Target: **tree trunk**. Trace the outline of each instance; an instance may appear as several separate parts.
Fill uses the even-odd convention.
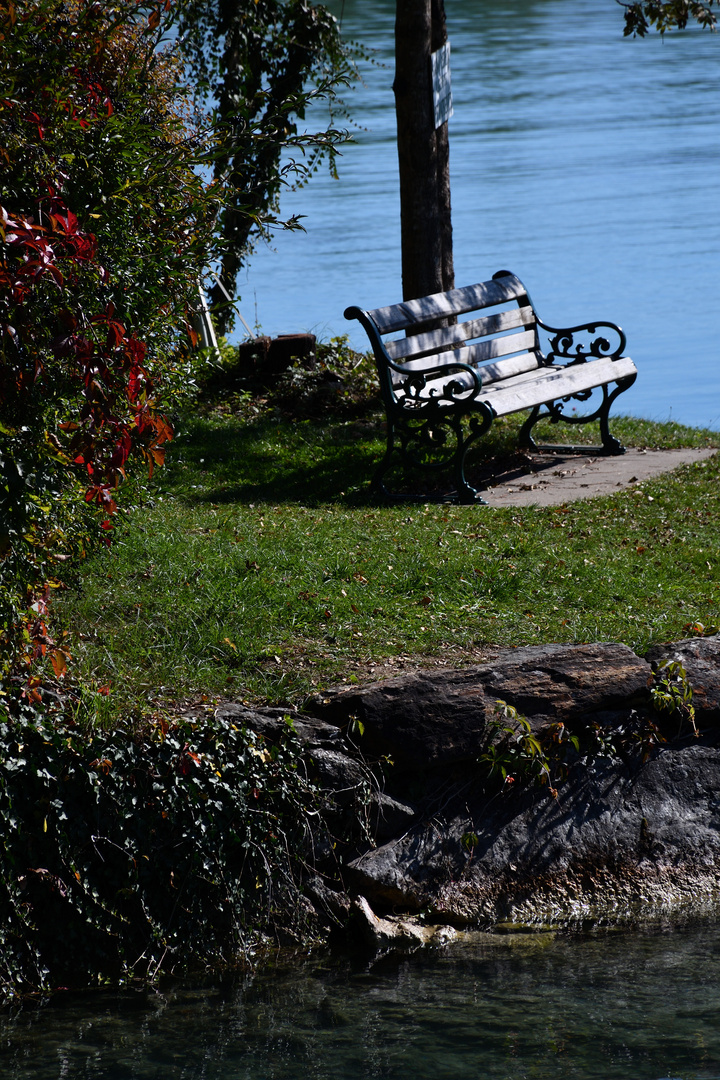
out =
[[[394,90],[396,103],[398,152],[400,176],[402,270],[403,298],[407,300],[454,288],[449,170],[449,151],[447,122],[435,130],[431,78],[431,53],[441,47],[447,39],[443,0],[397,0],[395,35],[396,59]]]

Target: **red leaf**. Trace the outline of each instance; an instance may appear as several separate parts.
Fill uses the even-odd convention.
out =
[[[44,140],[45,132],[45,127],[40,117],[35,112],[31,112],[25,117],[26,121],[34,123],[37,125],[39,139]]]
[[[125,347],[127,358],[134,364],[141,364],[144,359],[146,351],[146,345],[132,335],[127,341]]]
[[[128,397],[133,404],[137,399],[143,384],[147,379],[147,373],[138,363],[134,363],[131,369],[128,381]]]
[[[108,348],[114,348],[119,345],[125,335],[124,327],[118,321],[113,321],[108,324],[107,344]]]

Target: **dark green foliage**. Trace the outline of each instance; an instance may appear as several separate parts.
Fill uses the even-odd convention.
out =
[[[572,766],[591,768],[596,759],[602,757],[620,759],[632,765],[645,762],[665,744],[689,734],[699,736],[692,703],[693,692],[681,663],[667,660],[655,671],[648,699],[649,708],[631,709],[624,718],[617,718],[605,725],[590,717],[570,727],[560,720],[533,730],[529,721],[514,707],[502,700],[496,702],[494,716],[488,721],[486,746],[477,759],[481,772],[496,789],[510,791],[513,784],[520,790],[535,785],[543,785],[554,799],[558,796],[557,788],[567,779]],[[464,845],[469,849],[474,845],[463,838]]]
[[[713,10],[716,0],[646,0],[636,0],[636,2],[620,3],[625,9],[625,23],[624,34],[644,37],[652,26],[661,33],[673,28],[684,29],[690,21],[694,20],[702,27],[714,30],[716,26],[716,17]]]
[[[360,354],[349,348],[346,337],[332,339],[328,344],[317,345],[317,366],[308,372],[299,362],[279,379],[268,399],[268,404],[277,407],[284,416],[297,418],[346,418],[361,417],[381,406],[374,360],[371,354]]]
[[[263,935],[308,936],[305,909],[300,901],[299,874],[301,854],[314,818],[314,790],[304,777],[291,728],[279,746],[268,746],[251,731],[207,717],[160,724],[133,738],[123,731],[87,734],[61,709],[43,711],[18,704],[0,711],[0,995],[139,978],[150,981],[162,974],[200,967],[219,968],[247,960]]]
[[[488,722],[488,745],[478,759],[481,766],[487,769],[490,780],[499,780],[503,786],[517,782],[547,784],[552,795],[557,794],[554,784],[558,782],[558,774],[563,778],[567,771],[564,762],[564,744],[569,743],[578,751],[579,743],[575,736],[570,736],[562,723],[553,725],[542,733],[537,735],[533,733],[529,721],[514,707],[499,699],[495,707],[495,716]]]
[[[202,386],[201,407],[204,414],[230,414],[250,422],[264,415],[280,415],[291,420],[361,418],[380,409],[381,405],[374,360],[371,353],[358,353],[350,347],[346,336],[332,338],[329,343],[317,343],[313,361],[295,359],[287,370],[269,380],[270,385],[259,385],[247,377],[238,360],[238,351],[227,346],[224,338],[220,339],[221,363],[209,373]]]

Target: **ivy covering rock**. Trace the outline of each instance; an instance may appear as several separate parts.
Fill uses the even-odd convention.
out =
[[[28,704],[0,712],[0,985],[7,995],[136,979],[153,980],[157,975],[206,968],[215,970],[249,960],[256,945],[269,935],[286,943],[307,939],[317,931],[312,909],[301,897],[302,862],[318,823],[317,794],[300,763],[297,739],[287,726],[271,744],[244,724],[224,723],[211,714],[159,726],[134,739],[122,730],[86,734],[60,702],[43,709]]]

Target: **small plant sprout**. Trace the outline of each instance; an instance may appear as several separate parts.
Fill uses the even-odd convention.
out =
[[[681,730],[683,722],[687,721],[692,728],[695,736],[699,735],[695,717],[695,709],[692,703],[693,691],[688,679],[686,671],[681,662],[676,660],[668,660],[659,665],[655,673],[655,684],[651,690],[651,699],[656,712],[678,717]]]
[[[537,736],[533,734],[529,721],[512,706],[499,699],[495,705],[494,716],[489,722],[489,741],[486,749],[479,757],[479,762],[488,768],[490,778],[499,777],[505,785],[519,779],[547,784],[551,794],[556,798],[557,792],[551,782],[550,762]]]

